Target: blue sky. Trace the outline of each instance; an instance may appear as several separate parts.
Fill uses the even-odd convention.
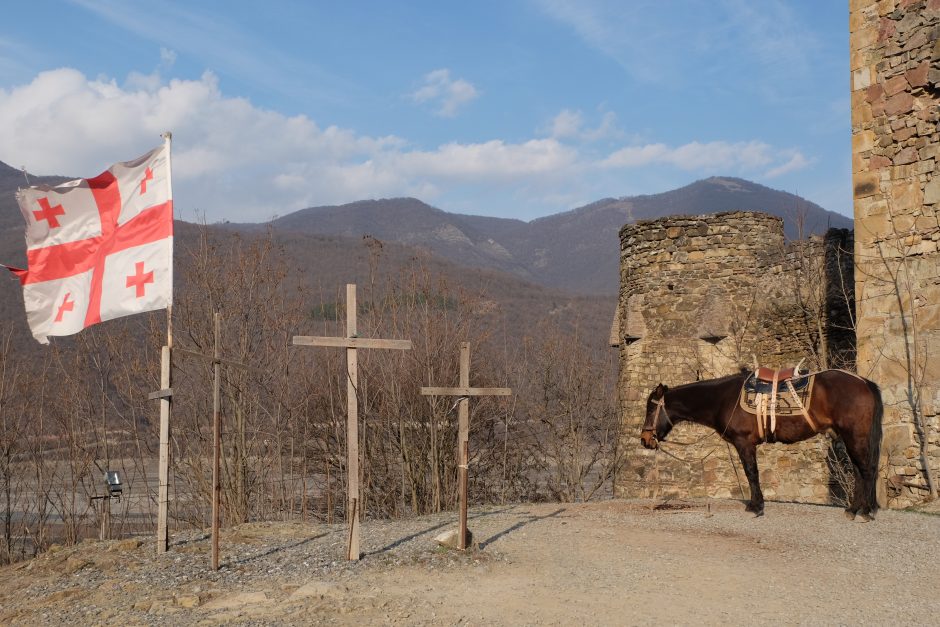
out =
[[[305,207],[384,197],[414,196],[446,211],[529,219],[572,209],[602,198],[663,192],[712,175],[737,176],[804,196],[826,208],[851,216],[850,129],[847,8],[845,0],[517,0],[465,2],[390,2],[106,0],[34,0],[6,5],[0,36],[0,161],[40,174],[93,176],[115,161],[129,160],[160,143],[160,131],[173,130],[174,197],[179,217],[258,222]]]

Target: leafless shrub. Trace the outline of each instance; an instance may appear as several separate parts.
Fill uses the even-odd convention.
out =
[[[613,353],[583,348],[591,341],[574,328],[547,323],[516,345],[504,340],[522,335],[504,330],[522,320],[518,311],[503,311],[480,289],[473,290],[433,274],[420,259],[393,273],[386,266],[382,242],[367,238],[368,275],[350,278],[360,285],[358,319],[360,336],[412,339],[412,351],[361,350],[359,386],[362,507],[368,517],[398,517],[456,508],[456,399],[420,396],[420,387],[457,385],[460,342],[472,344],[471,386],[513,387],[513,398],[474,398],[471,402],[471,503],[540,499],[587,500],[603,493],[618,465]],[[315,298],[305,286],[312,282],[289,264],[274,234],[241,237],[204,228],[192,245],[180,247],[174,310],[174,347],[210,356],[213,350],[213,314],[222,315],[221,355],[250,368],[222,365],[223,467],[223,510],[225,525],[250,520],[319,516],[331,522],[345,513],[346,375],[342,350],[291,347],[292,335],[344,335],[345,304],[341,291],[322,287]],[[153,531],[156,506],[157,408],[146,394],[159,388],[159,349],[165,341],[165,313],[157,312],[102,324],[21,359],[8,327],[0,329],[0,560],[8,561],[46,549],[51,542],[72,543],[96,534],[102,521],[103,472],[117,468],[125,479],[125,495],[109,514],[113,535]],[[173,356],[171,526],[208,526],[211,470],[211,361],[178,351]]]
[[[565,501],[589,500],[612,479],[622,461],[622,452],[619,447],[619,424],[614,392],[615,366],[611,352],[600,353],[586,349],[577,331],[568,335],[549,323],[541,326],[535,336],[527,340],[521,366],[517,371],[521,399],[519,405],[537,469],[550,498]]]

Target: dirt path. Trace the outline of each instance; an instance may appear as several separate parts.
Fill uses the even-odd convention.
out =
[[[883,556],[871,547],[861,555],[856,546],[884,533],[877,525],[848,524],[837,510],[787,505],[787,518],[804,517],[804,533],[788,537],[791,531],[769,519],[745,519],[738,504],[717,506],[708,520],[701,509],[646,512],[628,504],[614,503],[602,508],[543,506],[529,508],[532,520],[493,541],[491,547],[507,555],[507,562],[489,568],[433,574],[419,568],[390,577],[384,572],[370,573],[362,583],[397,599],[403,608],[418,602],[423,608],[412,617],[437,619],[446,624],[542,624],[783,623],[866,623],[923,622],[929,615],[940,621],[940,596],[933,585],[939,572],[937,543],[924,536],[934,560],[918,559],[928,570],[919,577],[912,565],[901,564],[896,544],[885,543]],[[827,531],[816,539],[813,527],[834,525],[850,535],[841,541]],[[927,527],[940,531],[940,518]],[[736,517],[749,521],[747,525],[733,524]],[[891,523],[900,523],[894,513],[887,513]],[[482,519],[477,531],[490,531]],[[891,579],[890,569],[903,576]]]
[[[611,501],[594,504],[540,504],[472,510],[471,527],[482,548],[464,555],[436,547],[430,538],[453,522],[446,516],[363,525],[364,560],[352,564],[342,561],[343,528],[291,523],[246,526],[226,533],[222,572],[206,570],[207,542],[202,535],[178,543],[170,554],[156,559],[148,546],[90,543],[1,570],[0,622],[4,623],[215,624],[234,622],[257,624],[462,624],[549,625],[786,623],[823,624],[923,624],[940,622],[940,516],[885,510],[873,524],[847,522],[838,509],[769,502],[765,518],[752,519],[737,502],[673,503]]]

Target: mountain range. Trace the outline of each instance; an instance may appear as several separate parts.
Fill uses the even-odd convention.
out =
[[[531,283],[576,294],[614,295],[618,292],[619,231],[625,223],[674,215],[699,215],[735,210],[763,211],[784,218],[786,235],[793,239],[801,234],[822,233],[829,227],[852,228],[852,220],[795,195],[737,178],[711,177],[671,191],[650,195],[603,199],[575,209],[529,221],[449,213],[414,198],[364,200],[343,205],[305,208],[263,224],[225,223],[224,229],[250,233],[273,227],[277,233],[289,234],[295,242],[299,236],[318,236],[361,239],[364,235],[424,251],[454,264],[508,273]],[[25,185],[24,173],[0,162],[0,261],[22,263],[22,218],[15,202],[15,188]],[[29,182],[54,184],[68,179],[63,177],[31,177]]]
[[[358,237],[370,235],[378,239],[422,248],[461,265],[489,268],[511,273],[538,284],[584,294],[615,294],[619,281],[619,231],[625,223],[674,215],[697,215],[736,210],[761,211],[784,218],[786,236],[792,239],[804,234],[823,233],[828,227],[853,228],[852,220],[797,196],[738,178],[711,177],[675,190],[653,195],[603,199],[573,210],[525,222],[520,220],[448,213],[414,198],[366,200],[338,206],[326,206],[303,209],[271,221],[275,229],[298,233]],[[242,229],[258,229],[260,225],[230,225]]]

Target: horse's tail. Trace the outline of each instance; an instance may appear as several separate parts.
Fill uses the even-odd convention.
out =
[[[877,490],[879,473],[880,453],[882,438],[882,427],[884,407],[879,386],[875,383],[866,379],[866,383],[872,393],[874,405],[871,420],[871,425],[869,435],[869,451],[868,468],[872,474],[872,478],[869,487],[868,501],[873,513],[878,509]]]

